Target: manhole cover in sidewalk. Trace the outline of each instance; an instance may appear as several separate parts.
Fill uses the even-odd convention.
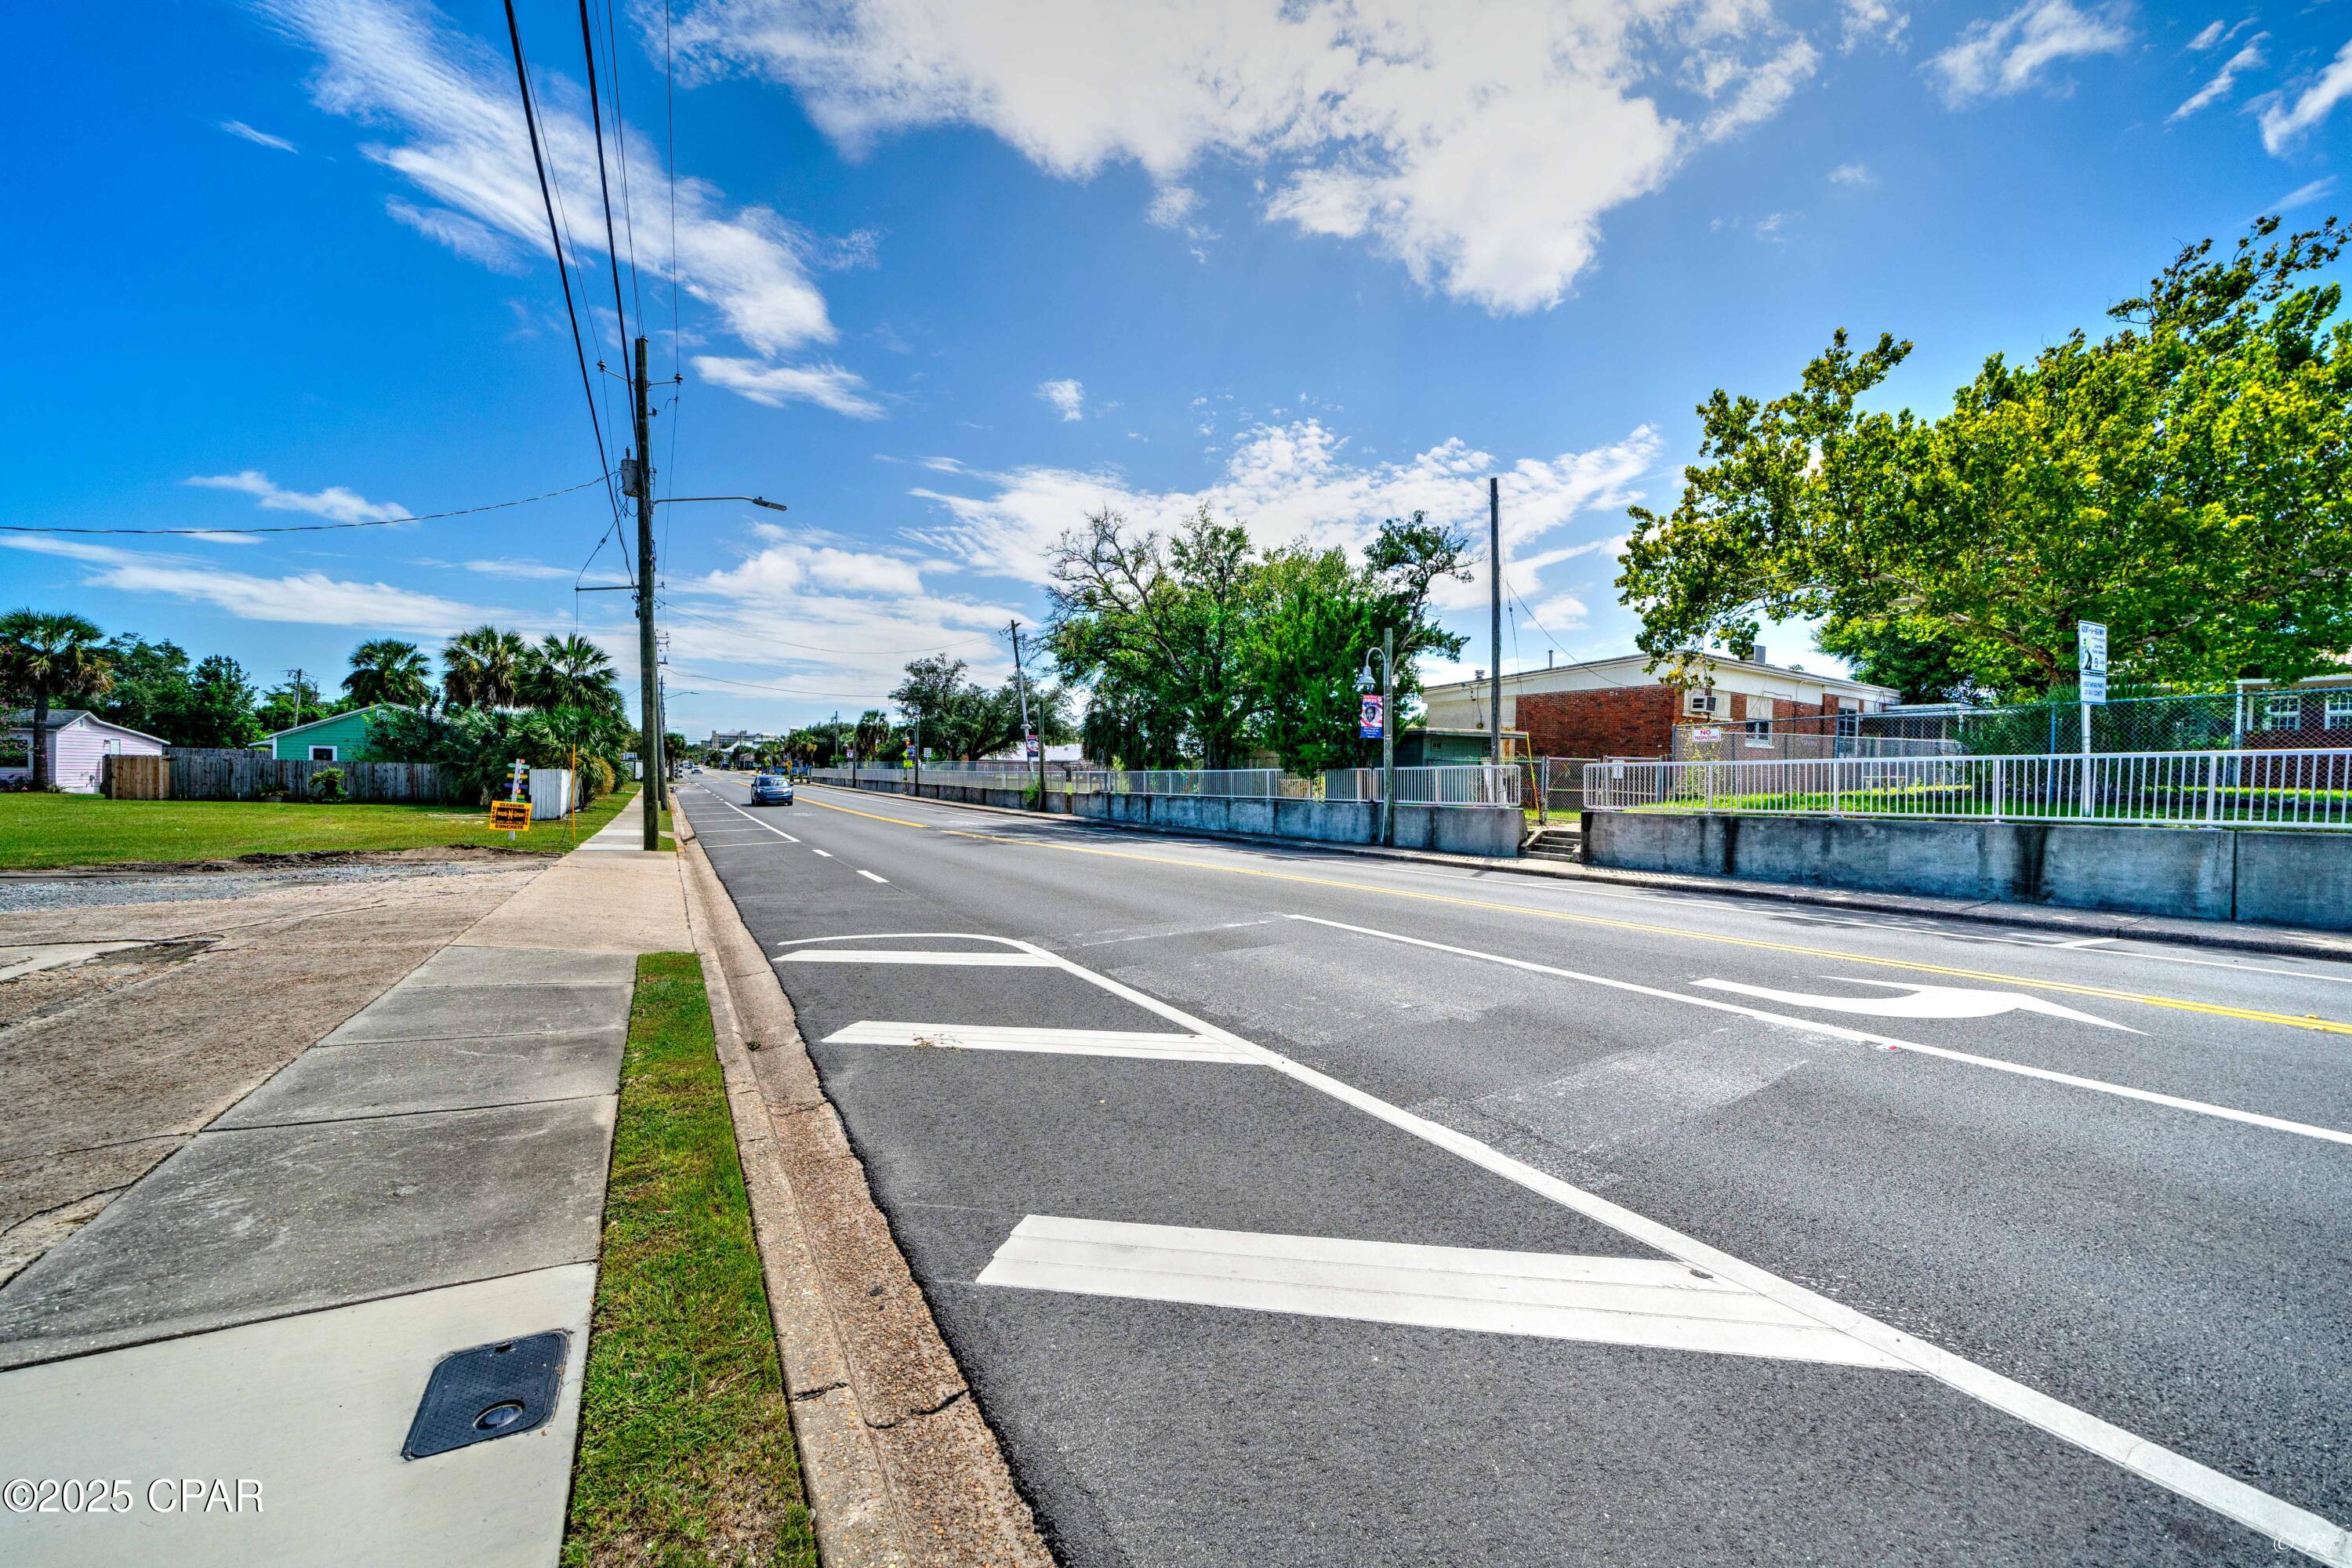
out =
[[[436,1364],[403,1450],[404,1458],[415,1459],[534,1429],[549,1421],[556,1405],[568,1335],[562,1331],[554,1331],[452,1352]]]

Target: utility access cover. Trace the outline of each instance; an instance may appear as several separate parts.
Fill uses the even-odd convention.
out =
[[[452,1352],[435,1366],[403,1450],[404,1458],[415,1459],[540,1427],[551,1417],[557,1400],[569,1335],[553,1331]]]

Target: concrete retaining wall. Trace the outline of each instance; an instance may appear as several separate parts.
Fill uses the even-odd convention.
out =
[[[1069,794],[1055,792],[1047,795],[1049,808],[1118,825],[1184,832],[1250,835],[1345,845],[1371,845],[1378,841],[1378,806],[1371,802],[1245,798],[1156,795]],[[1524,828],[1524,816],[1517,806],[1439,806],[1401,804],[1396,808],[1396,845],[1402,847],[1494,858],[1516,858]],[[923,782],[920,796],[1020,809],[1028,805],[1024,792],[935,784]],[[860,789],[902,795],[909,793],[905,778],[879,775],[858,781]]]
[[[2008,823],[1695,814],[1590,812],[1583,816],[1586,862],[1612,868],[1957,898],[2352,930],[2352,835],[2194,828],[2133,827],[2065,823]]]

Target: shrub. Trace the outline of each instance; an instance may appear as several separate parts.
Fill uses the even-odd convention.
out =
[[[317,771],[310,777],[310,792],[313,799],[321,802],[340,801],[345,798],[345,775],[341,768],[330,767]]]

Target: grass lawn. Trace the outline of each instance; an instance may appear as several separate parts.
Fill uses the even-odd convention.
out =
[[[569,1568],[625,1564],[741,1564],[751,1568],[814,1568],[818,1559],[800,1477],[762,1276],[698,962],[691,952],[641,956],[624,1064],[570,1515],[561,1560]]]
[[[488,828],[487,810],[447,805],[333,805],[247,801],[116,801],[88,795],[0,794],[0,868],[37,868],[134,861],[193,861],[265,853],[402,849],[446,846],[508,847],[508,835]],[[635,785],[626,785],[580,812],[574,834],[562,822],[542,823],[515,837],[514,848],[560,854],[635,803]]]

